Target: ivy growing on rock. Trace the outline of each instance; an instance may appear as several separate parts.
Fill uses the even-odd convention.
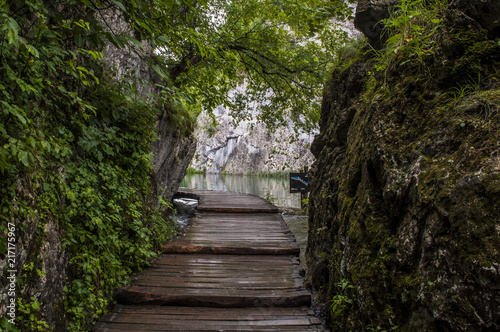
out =
[[[126,281],[126,276],[143,266],[146,261],[154,257],[156,248],[173,234],[172,222],[161,217],[163,205],[151,198],[155,190],[151,180],[152,174],[150,143],[155,139],[154,126],[156,115],[153,107],[128,80],[117,81],[111,69],[102,60],[101,50],[110,37],[98,23],[95,13],[84,1],[48,2],[35,1],[1,1],[0,6],[0,162],[1,259],[6,258],[8,224],[15,224],[16,254],[15,268],[2,264],[2,285],[6,284],[6,270],[17,270],[16,298],[16,328],[22,331],[48,330],[45,320],[50,318],[59,330],[81,331],[89,328],[92,321],[107,309],[111,293]],[[9,327],[4,318],[3,328]]]

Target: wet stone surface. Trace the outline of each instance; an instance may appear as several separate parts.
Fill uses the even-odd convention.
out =
[[[177,228],[182,229],[187,226],[190,218],[194,217],[198,204],[198,200],[189,198],[177,198],[173,200],[173,201],[176,212]]]

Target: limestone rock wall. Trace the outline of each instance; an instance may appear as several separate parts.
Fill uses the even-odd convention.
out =
[[[156,183],[161,189],[161,193],[167,201],[172,198],[183,178],[196,149],[196,141],[193,135],[182,133],[176,126],[169,116],[169,107],[161,108],[161,113],[156,124],[158,139],[152,145],[154,167],[156,178]],[[146,97],[151,96],[151,103],[155,102],[154,96],[159,91],[153,84],[158,80],[157,75],[147,62],[146,58],[152,55],[153,51],[149,45],[143,42],[143,50],[138,54],[137,50],[125,49],[119,49],[109,43],[103,53],[106,61],[115,68],[119,78],[128,75],[137,78],[137,82],[142,81],[146,84],[138,84],[140,93]],[[121,12],[115,9],[109,11],[104,17],[109,27],[116,33],[124,32],[129,33],[130,28],[123,18]]]
[[[374,48],[379,49],[383,46],[383,38],[380,37],[383,29],[383,25],[380,21],[389,17],[389,9],[400,1],[396,0],[361,0],[357,3],[354,23],[356,28],[360,31],[367,37],[368,41]]]
[[[255,118],[257,110],[251,114],[255,117],[251,120],[242,122],[236,127],[233,123],[233,119],[227,110],[221,106],[214,112],[218,123],[216,128],[211,127],[211,119],[206,113],[201,114],[198,120],[198,127],[195,134],[198,141],[197,151],[191,164],[192,167],[198,170],[205,170],[209,173],[220,173],[224,171],[234,174],[250,174],[262,171],[275,172],[301,169],[305,166],[310,166],[314,159],[309,149],[314,136],[306,133],[295,133],[291,126],[278,128],[270,132],[263,123],[257,123]]]
[[[307,256],[308,282],[314,292],[316,304],[323,306],[323,312],[332,331],[370,331],[374,330],[423,331],[500,331],[500,88],[497,75],[500,62],[499,34],[488,13],[496,13],[500,4],[495,1],[453,1],[444,16],[444,27],[439,31],[440,45],[425,63],[435,79],[430,81],[413,62],[397,64],[379,75],[376,87],[369,77],[377,74],[372,60],[364,51],[348,54],[346,60],[353,60],[349,67],[336,70],[324,95],[319,133],[311,146],[317,159],[312,169]],[[471,73],[478,73],[485,79],[461,97],[453,93],[459,86],[467,86]]]
[[[180,183],[186,174],[186,170],[190,163],[196,150],[196,139],[191,135],[184,136],[169,120],[168,114],[165,110],[157,122],[158,134],[158,139],[152,145],[152,150],[154,154],[154,167],[157,183],[160,187],[161,193],[167,201],[170,200],[178,189]]]

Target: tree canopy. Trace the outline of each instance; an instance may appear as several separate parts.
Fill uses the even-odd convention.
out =
[[[334,58],[335,47],[345,42],[348,34],[332,22],[333,18],[344,19],[353,13],[345,0],[296,0],[292,1],[252,0],[239,1],[223,0],[143,1],[137,0],[127,2],[109,1],[109,5],[113,4],[124,13],[135,30],[135,38],[149,40],[156,52],[157,69],[161,69],[166,80],[170,82],[167,95],[177,102],[181,101],[198,111],[203,108],[209,111],[222,103],[229,107],[237,118],[246,118],[245,107],[250,101],[259,101],[262,111],[259,119],[271,126],[284,123],[286,118],[291,118],[298,127],[311,128],[317,121],[319,114],[319,102],[326,72]],[[228,91],[243,82],[246,88],[246,94],[228,98]]]

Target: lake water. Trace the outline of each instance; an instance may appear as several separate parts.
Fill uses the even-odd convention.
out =
[[[294,234],[301,251],[300,258],[301,267],[305,269],[305,261],[304,256],[307,242],[308,226],[307,215],[302,215],[288,214],[294,210],[300,209],[301,205],[299,193],[289,193],[289,179],[281,177],[271,177],[240,175],[206,174],[187,174],[179,186],[196,189],[228,191],[251,194],[262,197],[271,202],[283,211],[283,219]]]
[[[198,189],[229,191],[256,195],[264,198],[280,208],[300,208],[300,194],[296,193],[289,193],[289,179],[281,177],[271,177],[243,175],[204,174],[188,174],[181,183],[180,186],[189,188]]]

